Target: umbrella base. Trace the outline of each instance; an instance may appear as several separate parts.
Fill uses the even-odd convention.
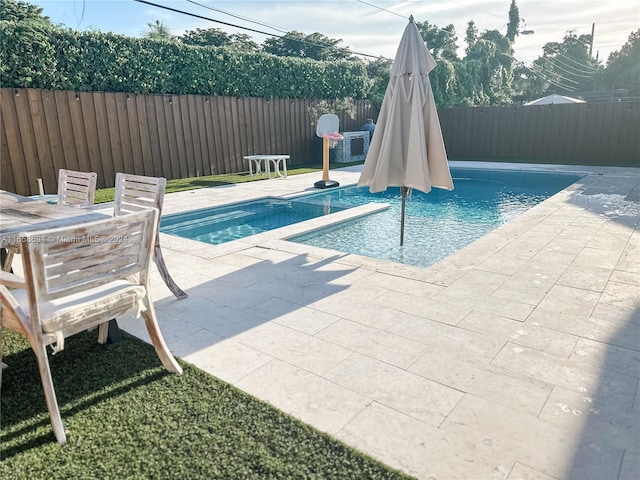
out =
[[[337,181],[329,180],[320,180],[322,181],[315,182],[314,185],[315,188],[321,188],[321,189],[337,187],[340,185]]]

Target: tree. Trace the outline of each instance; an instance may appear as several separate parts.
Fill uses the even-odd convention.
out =
[[[198,29],[186,32],[177,39],[186,45],[200,46],[204,47],[206,46],[221,47],[238,52],[256,52],[260,49],[258,45],[249,35],[240,33],[230,35],[218,28],[202,29]]]
[[[232,41],[230,35],[218,28],[202,29],[198,28],[195,30],[188,31],[178,38],[184,44],[196,46],[212,46],[219,47],[229,45]]]
[[[621,88],[629,90],[630,94],[640,95],[640,29],[631,33],[626,43],[622,46],[621,50],[612,52],[609,56],[606,67],[603,73],[603,79],[606,85],[610,88]]]
[[[597,85],[598,64],[589,57],[588,48],[592,36],[587,34],[577,36],[573,31],[568,31],[562,42],[549,42],[543,46],[543,55],[534,61],[533,69],[537,75],[544,77],[548,83],[549,89],[561,94],[570,94],[575,91],[593,90]]]
[[[461,69],[464,70],[463,81],[460,86],[466,91],[465,97],[473,104],[481,103],[496,104],[511,103],[513,76],[513,52],[510,40],[496,30],[488,30],[483,33],[469,50],[462,63]]]
[[[50,18],[42,15],[43,9],[35,5],[30,4],[21,0],[0,0],[0,20],[9,21],[25,21],[29,20],[42,22],[50,24]]]
[[[543,54],[535,60],[530,67],[523,65],[517,68],[515,83],[516,94],[523,99],[531,99],[544,94],[557,93],[571,96],[581,91],[597,90],[603,88],[602,77],[602,67],[589,56],[589,47],[592,35],[577,35],[572,31],[568,31],[561,42],[549,42],[543,46]]]
[[[372,81],[372,85],[368,97],[372,104],[380,108],[390,79],[390,72],[393,61],[382,57],[375,60],[366,62],[366,67],[367,75]]]
[[[518,63],[514,69],[514,79],[513,84],[514,98],[516,97],[520,100],[530,100],[542,96],[546,90],[548,85],[544,77],[535,73],[535,67],[532,68],[528,67],[523,63]]]
[[[453,24],[440,28],[426,21],[415,23],[422,37],[433,56],[437,60],[442,58],[450,60],[457,60],[457,47],[456,42],[458,39],[455,32],[455,28]]]
[[[520,21],[519,9],[516,4],[515,0],[512,0],[511,3],[508,16],[509,16],[509,21],[507,25],[507,30],[506,37],[512,44],[515,40],[515,37],[519,35]]]
[[[228,48],[240,52],[255,52],[259,51],[259,45],[254,41],[250,35],[242,33],[230,34],[231,44],[228,45]]]
[[[470,20],[468,23],[465,36],[465,41],[467,45],[465,52],[468,54],[469,51],[473,46],[476,42],[478,38],[478,30],[473,20]]]
[[[143,36],[150,39],[161,40],[170,40],[173,38],[169,29],[161,20],[155,20],[155,22],[147,24],[149,30],[144,32],[143,31]]]
[[[286,56],[306,58],[321,61],[345,59],[351,59],[352,55],[347,48],[337,46],[343,41],[340,39],[332,39],[317,32],[309,35],[295,31],[291,31],[281,37],[275,37],[265,40],[262,45],[263,51],[280,56]]]
[[[442,29],[427,22],[415,22],[421,34],[438,65],[430,74],[430,79],[436,103],[441,106],[468,106],[511,103],[513,77],[513,51],[511,41],[495,29],[486,31],[479,36],[474,21],[469,21],[464,39],[467,43],[466,56],[461,60],[457,55],[456,34],[453,24]]]

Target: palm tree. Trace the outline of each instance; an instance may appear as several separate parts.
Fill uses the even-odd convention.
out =
[[[159,40],[169,40],[173,38],[173,37],[168,27],[164,25],[161,20],[155,20],[155,23],[147,23],[149,30],[143,32],[143,36],[147,38]]]

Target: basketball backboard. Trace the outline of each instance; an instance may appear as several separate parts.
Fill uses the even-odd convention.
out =
[[[328,134],[335,133],[339,131],[339,118],[334,114],[323,114],[318,120],[316,134],[318,137],[322,137],[323,134]]]

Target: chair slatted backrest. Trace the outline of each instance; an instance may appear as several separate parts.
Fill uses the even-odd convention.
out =
[[[25,240],[21,243],[26,281],[34,287],[29,289],[31,307],[37,309],[40,303],[61,298],[120,279],[125,279],[139,272],[141,285],[148,283],[148,270],[156,234],[158,212],[154,208],[139,212],[78,225],[47,230],[31,234],[22,234]]]
[[[82,172],[64,169],[60,169],[58,180],[58,205],[75,205],[85,207],[93,206],[94,202],[97,179],[97,174],[94,172]]]
[[[148,208],[156,208],[161,213],[166,183],[166,179],[159,177],[150,177],[120,173],[116,173],[116,186],[114,212],[115,216]]]
[[[161,177],[151,177],[120,173],[116,173],[116,188],[114,206],[114,217],[130,212],[138,211],[149,208],[156,208],[158,212],[158,231],[163,205],[164,196],[166,185],[166,179]],[[184,298],[188,296],[175,282],[169,273],[163,257],[160,245],[160,235],[156,233],[153,258],[164,281],[176,298]]]

